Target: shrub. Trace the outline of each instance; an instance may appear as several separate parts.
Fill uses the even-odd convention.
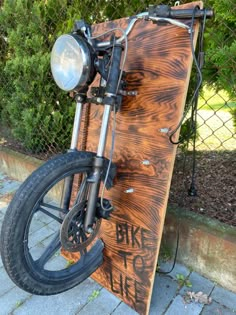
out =
[[[206,49],[206,64],[207,66],[203,73],[205,80],[210,87],[219,90],[226,90],[233,100],[236,98],[236,65],[235,61],[236,51],[236,34],[235,30],[236,18],[235,12],[236,8],[236,4],[235,0],[207,0],[207,5],[213,6],[215,13],[215,17],[210,24],[209,22],[207,28],[205,35]]]
[[[73,105],[69,96],[58,89],[52,78],[50,70],[50,51],[57,35],[59,33],[58,28],[63,31],[63,19],[66,20],[66,14],[63,15],[64,10],[66,13],[66,1],[41,1],[14,0],[10,1],[5,1],[0,13],[1,39],[5,46],[5,51],[1,50],[0,67],[5,84],[1,84],[0,95],[0,106],[2,122],[9,124],[12,130],[13,135],[28,149],[34,152],[46,151],[51,146],[57,143],[58,150],[62,150],[68,146],[70,139],[66,139],[68,134],[65,130],[70,131],[73,119]],[[49,136],[47,138],[43,137],[45,135]]]

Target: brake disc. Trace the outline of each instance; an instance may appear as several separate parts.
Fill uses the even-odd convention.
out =
[[[60,235],[61,244],[64,249],[70,252],[78,252],[76,251],[84,252],[88,246],[93,241],[97,234],[99,230],[101,224],[101,220],[96,218],[94,223],[92,227],[93,231],[94,232],[88,233],[84,231],[84,224],[83,226],[86,211],[87,201],[82,201],[74,206],[67,214],[64,219],[61,226]]]

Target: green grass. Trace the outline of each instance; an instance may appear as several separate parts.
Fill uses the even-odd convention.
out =
[[[236,99],[233,99],[228,96],[227,92],[226,92],[222,90],[217,92],[212,89],[210,89],[206,87],[204,87],[199,99],[198,108],[204,110],[212,110],[219,111],[217,110],[230,111],[230,109],[232,109],[236,108]]]

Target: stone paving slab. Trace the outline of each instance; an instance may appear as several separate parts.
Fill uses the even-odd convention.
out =
[[[93,292],[101,289],[100,285],[95,282],[91,279],[87,279],[80,285],[71,290],[65,292],[57,295],[49,296],[33,296],[20,306],[14,310],[12,314],[17,315],[64,315],[74,315],[78,313],[89,301],[89,297],[92,296]]]
[[[224,306],[217,303],[218,302],[213,301],[210,305],[206,305],[204,308],[203,313],[202,311],[201,315],[235,315],[236,313],[232,310],[229,309]]]
[[[25,301],[31,297],[31,294],[26,292],[15,286],[12,289],[2,296],[0,298],[0,314],[2,315],[6,315],[11,314],[13,310],[18,308],[22,306],[25,302]]]
[[[0,315],[95,315],[135,315],[137,313],[112,294],[91,279],[90,278],[74,288],[64,293],[52,296],[38,296],[32,295],[18,288],[8,277],[3,267],[0,258]],[[211,281],[182,265],[176,263],[175,269],[167,275],[161,274],[157,274],[155,279],[152,298],[151,302],[150,315],[236,315],[236,294],[226,290],[217,286]],[[32,229],[32,251],[36,256],[40,254],[49,243],[56,229],[57,224],[50,218],[44,215],[37,218]],[[14,181],[0,172],[0,191],[5,193],[0,195],[0,226],[10,197],[19,186],[19,181],[14,185]],[[187,291],[192,291],[196,292],[201,291],[205,294],[211,295],[213,302],[209,305],[204,305],[192,302],[187,304],[183,298]],[[50,265],[61,267],[66,261],[58,254],[52,258]],[[182,275],[191,282],[192,286],[191,288],[184,286],[181,288],[177,278],[177,274]],[[160,271],[168,271],[171,269],[173,262],[165,262],[160,264]]]
[[[98,313],[104,315],[110,315],[117,308],[120,303],[120,300],[115,296],[109,292],[104,288],[100,291],[100,294],[91,302],[86,305],[79,313],[79,315],[98,315]],[[126,313],[127,312],[123,313],[126,314]]]
[[[0,195],[11,194],[17,190],[19,188],[20,184],[21,183],[16,182],[8,181],[7,185],[2,186],[2,188],[0,188]]]
[[[0,270],[0,297],[4,294],[8,292],[10,290],[15,287],[15,285],[10,279],[5,271],[4,267],[1,267]],[[1,302],[0,300],[0,304],[1,306]]]
[[[235,311],[236,314],[236,293],[231,292],[224,289],[218,286],[216,286],[212,292],[212,296],[213,300],[226,307]]]
[[[167,315],[199,315],[201,312],[203,308],[203,305],[198,303],[190,303],[188,304],[186,303],[181,295],[177,295],[173,301],[170,306],[165,313]]]
[[[3,174],[2,174],[0,178],[0,196],[7,195],[14,193],[19,187],[21,184],[21,182],[14,180]]]
[[[30,242],[29,241],[29,246],[31,247],[35,246],[38,242],[42,242],[43,241],[47,238],[55,233],[55,231],[51,229],[48,225],[44,225],[41,229],[39,229],[31,235]]]
[[[178,290],[178,283],[170,277],[166,276],[161,276],[157,275],[155,279],[153,290],[153,293],[151,302],[150,315],[155,315],[162,314],[167,308],[176,295],[176,291]]]
[[[137,312],[132,309],[128,307],[127,306],[127,305],[122,302],[118,305],[118,306],[112,313],[112,315],[137,315]]]

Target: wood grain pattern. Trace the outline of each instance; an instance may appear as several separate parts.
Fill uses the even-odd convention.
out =
[[[163,228],[168,197],[176,150],[175,146],[170,143],[168,134],[161,131],[166,128],[171,131],[176,127],[182,116],[190,75],[192,60],[190,45],[190,37],[187,31],[171,25],[164,25],[160,26],[146,21],[138,21],[128,38],[129,49],[125,66],[127,77],[128,89],[137,91],[137,97],[128,96],[124,98],[121,110],[117,115],[117,122],[114,159],[118,169],[115,187],[105,194],[110,199],[115,208],[110,221],[103,220],[100,235],[105,244],[103,265],[94,273],[93,278],[133,308],[140,314],[148,314],[157,261]],[[95,105],[91,105],[89,117],[89,125],[87,135],[86,149],[90,151],[96,151],[103,109]],[[115,21],[95,25],[93,31],[95,35],[114,27],[120,27],[124,29],[129,21],[125,18]],[[112,123],[109,128],[106,156],[109,157]],[[188,8],[197,5],[202,6],[201,2],[195,2],[183,6]],[[195,25],[195,41],[198,33],[198,25]],[[133,188],[133,193],[125,193],[129,188]],[[81,148],[81,138],[77,148]],[[148,165],[142,162],[149,161]],[[71,254],[66,257],[71,258]]]

